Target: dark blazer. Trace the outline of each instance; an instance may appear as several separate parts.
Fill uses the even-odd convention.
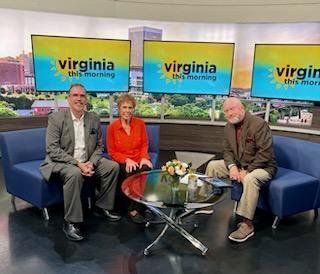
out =
[[[277,166],[274,155],[272,143],[272,138],[271,131],[267,123],[262,119],[247,112],[246,112],[241,131],[241,140],[237,149],[235,127],[232,123],[227,123],[224,131],[225,135],[224,146],[224,160],[227,167],[231,164],[236,164],[238,167],[243,168],[250,172],[257,168],[261,168],[267,171],[272,176],[274,176],[277,170]]]
[[[77,160],[73,158],[75,142],[74,129],[72,118],[70,110],[63,112],[63,111],[50,114],[48,117],[48,124],[46,136],[46,149],[47,155],[40,167],[40,171],[45,179],[49,181],[52,172],[57,163],[63,163],[77,165]],[[85,112],[84,117],[84,131],[85,135],[86,155],[87,160],[91,161],[96,166],[98,162],[102,157],[103,147],[101,130],[99,117],[95,113]]]

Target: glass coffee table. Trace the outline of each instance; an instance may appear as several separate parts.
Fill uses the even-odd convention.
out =
[[[189,188],[187,183],[180,183],[174,186],[168,179],[168,175],[160,170],[153,170],[148,172],[144,172],[130,176],[122,183],[122,191],[131,199],[147,206],[150,210],[161,218],[165,222],[165,226],[156,239],[144,249],[144,254],[148,255],[151,249],[163,236],[169,227],[170,227],[185,238],[194,246],[201,251],[201,255],[205,255],[208,249],[207,247],[182,227],[181,218],[197,213],[196,211],[206,207],[215,205],[223,200],[226,193],[225,188],[217,187],[209,183],[198,180],[195,188]]]

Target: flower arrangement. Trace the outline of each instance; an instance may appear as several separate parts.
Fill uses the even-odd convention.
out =
[[[174,177],[181,177],[187,174],[189,171],[191,167],[191,163],[188,164],[184,162],[177,160],[178,159],[173,159],[173,160],[166,162],[166,164],[161,168],[163,172],[167,172],[170,175]]]

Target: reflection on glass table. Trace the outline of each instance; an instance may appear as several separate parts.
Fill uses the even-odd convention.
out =
[[[152,170],[154,171],[145,172],[128,177],[122,184],[122,190],[129,198],[145,205],[157,215],[165,221],[166,225],[156,239],[144,250],[144,254],[148,255],[150,250],[162,237],[168,228],[170,227],[184,237],[193,245],[201,251],[202,255],[206,254],[208,248],[183,228],[181,224],[181,218],[188,216],[205,207],[212,206],[222,201],[226,193],[225,188],[217,187],[207,182],[198,179],[195,184],[188,184],[188,178],[184,178],[178,181],[171,176],[159,170]],[[168,214],[163,209],[170,209]]]

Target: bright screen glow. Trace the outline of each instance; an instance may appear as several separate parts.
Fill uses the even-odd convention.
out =
[[[144,60],[143,64],[144,92],[174,94],[174,93],[197,94],[213,94],[228,95],[230,91],[232,72],[234,45],[233,43],[216,43],[194,42],[153,41],[144,41]]]
[[[320,101],[320,45],[273,44],[256,44],[252,78],[252,89],[251,94],[253,97],[272,98],[296,100],[309,101]]]
[[[111,40],[103,39],[83,38],[48,36],[32,35],[32,42],[36,91],[64,91],[68,90],[71,84],[78,83],[83,84],[86,88],[88,92],[109,92],[128,91],[129,85],[130,49],[130,41],[126,40]]]

